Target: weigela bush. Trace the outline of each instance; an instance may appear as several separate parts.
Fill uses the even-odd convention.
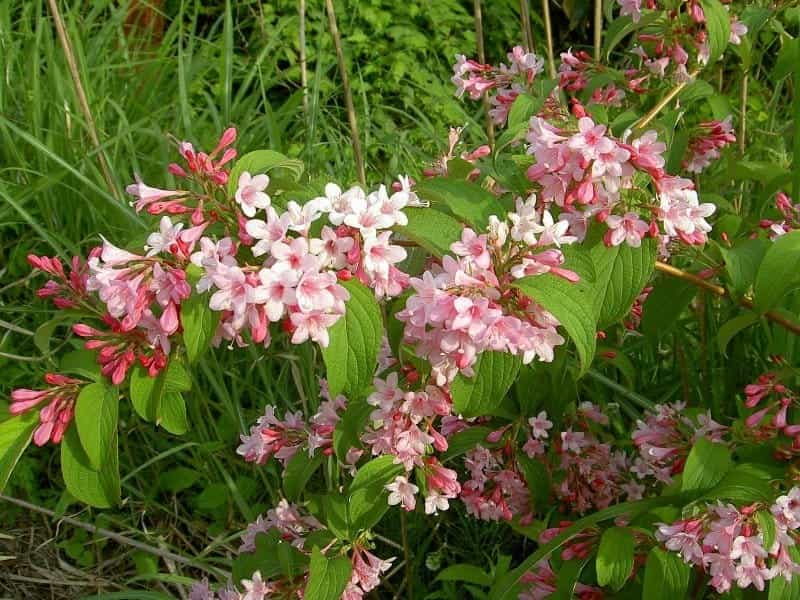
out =
[[[190,598],[354,600],[369,594],[399,567],[376,530],[392,507],[438,519],[456,505],[470,519],[494,522],[538,544],[533,552],[479,579],[464,565],[451,565],[450,578],[489,588],[487,598],[537,599],[562,594],[566,586],[580,598],[613,597],[617,593],[681,597],[752,588],[787,598],[799,580],[800,489],[790,465],[800,451],[796,372],[784,361],[744,389],[736,414],[673,403],[654,404],[629,391],[636,405],[546,404],[535,395],[547,376],[573,381],[585,374],[595,356],[613,361],[616,349],[597,350],[598,339],[635,340],[659,283],[649,284],[658,260],[679,260],[709,244],[715,207],[690,177],[713,167],[736,139],[732,119],[660,118],[674,88],[702,84],[702,68],[719,60],[727,44],[741,44],[749,26],[716,0],[668,3],[622,0],[617,28],[630,34],[630,52],[612,66],[570,49],[548,79],[543,58],[518,46],[497,66],[458,55],[453,78],[457,95],[488,100],[488,116],[499,129],[495,143],[463,150],[458,127],[448,135],[447,151],[424,168],[418,181],[403,175],[388,186],[315,185],[303,176],[303,164],[267,149],[238,155],[235,128],[226,129],[209,154],[184,141],[176,146],[182,161],[166,167],[180,185],[163,190],[138,179],[127,187],[135,211],[161,219],[142,247],[126,249],[106,240],[66,265],[57,257],[29,256],[31,267],[48,278],[37,295],[52,302],[81,344],[62,358],[60,372],[46,373],[42,389],[17,389],[11,394],[10,419],[0,423],[4,465],[13,464],[27,444],[60,444],[64,483],[75,499],[100,508],[119,504],[121,493],[116,455],[119,400],[127,397],[138,416],[180,436],[190,429],[183,395],[192,385],[191,370],[210,348],[311,346],[322,361],[314,409],[267,407],[240,439],[236,452],[247,462],[281,471],[281,500],[244,530],[229,582],[197,582]],[[774,218],[765,215],[743,243],[760,248],[764,266],[777,271],[797,247],[798,206],[776,189]],[[773,308],[790,282],[767,288],[755,283],[755,297],[742,302],[763,312]],[[658,265],[695,282],[725,276],[713,268],[694,275],[659,261]],[[715,251],[732,258],[738,249],[726,234]]]

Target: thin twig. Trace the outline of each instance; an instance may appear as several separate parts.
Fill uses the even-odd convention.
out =
[[[589,368],[586,374],[591,378],[608,387],[645,410],[655,410],[655,404],[646,398],[630,390],[600,373]]]
[[[741,109],[739,135],[739,144],[740,154],[744,156],[746,149],[746,124],[747,108],[748,90],[749,74],[745,71],[741,84],[741,100],[740,98]]]
[[[528,2],[530,0],[520,0],[520,18],[523,37],[523,42],[527,51],[532,52],[534,51],[534,47],[533,35],[531,25],[530,10]]]
[[[8,502],[30,511],[46,515],[87,531],[93,534],[107,538],[121,544],[133,547],[153,555],[217,575],[227,575],[223,570],[200,563],[167,550],[163,550],[127,537],[121,534],[65,516],[59,516],[52,510],[15,498],[0,494],[0,500]]]
[[[20,333],[25,335],[32,336],[36,334],[32,331],[1,319],[0,320],[0,326],[13,332]]]
[[[683,280],[704,289],[719,297],[726,297],[730,298],[730,296],[725,288],[704,280],[692,274],[662,262],[657,261],[655,265],[655,269],[670,276]],[[767,319],[776,323],[795,334],[800,336],[800,324],[796,323],[773,311],[768,311],[762,314]],[[740,305],[748,309],[753,309],[754,305],[752,301],[745,296],[735,301]]]
[[[699,71],[700,70],[695,70],[690,74],[688,78],[671,89],[651,110],[634,124],[632,129],[641,129],[647,126],[686,86],[689,82],[694,80]]]
[[[594,0],[594,25],[593,29],[594,39],[594,61],[600,61],[603,24],[603,19],[602,0]]]
[[[549,0],[542,0],[542,7],[546,41],[546,48],[550,78],[555,78],[557,73],[554,58],[552,27],[549,5]]]
[[[58,5],[57,0],[48,0],[49,5],[57,32],[73,82],[80,107],[86,121],[90,139],[96,150],[102,173],[110,191],[116,200],[121,201],[120,196],[115,184],[104,152],[101,147],[96,126],[80,76],[78,67],[69,37],[68,37]]]
[[[337,24],[333,0],[326,0],[326,10],[328,15],[329,29],[334,42],[341,79],[351,133],[351,139],[359,182],[366,187],[365,169],[352,93],[340,36]]]
[[[308,80],[307,67],[306,44],[306,4],[305,0],[298,0],[299,29],[299,58],[301,82],[301,86],[303,97],[303,106],[304,114],[308,115],[309,108],[308,101]]]
[[[481,0],[474,0],[474,19],[478,61],[483,64],[486,62],[483,31]],[[486,122],[486,127],[487,137],[490,145],[493,146],[495,137],[494,132],[494,123],[489,112],[490,108],[490,102],[487,95],[484,95],[483,100]]]

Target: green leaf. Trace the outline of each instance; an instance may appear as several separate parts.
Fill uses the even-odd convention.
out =
[[[609,248],[601,242],[595,245],[590,252],[596,273],[595,294],[599,328],[604,328],[623,319],[629,312],[634,301],[649,280],[654,270],[657,249],[655,241],[651,239],[644,239],[640,248],[634,248],[625,244]]]
[[[308,581],[303,597],[307,600],[339,600],[351,577],[352,565],[350,559],[345,556],[329,558],[322,554],[318,547],[314,547],[312,551]]]
[[[771,502],[770,491],[770,485],[771,475],[751,464],[739,464],[724,475],[719,483],[704,494],[702,498],[714,501],[721,499],[743,504],[753,502]]]
[[[648,337],[657,338],[669,331],[697,293],[697,288],[690,283],[678,279],[666,278],[659,278],[648,296],[644,304],[641,331]]]
[[[563,562],[556,575],[556,592],[552,597],[556,600],[573,600],[575,597],[575,590],[582,570],[586,564],[586,560],[570,560]]]
[[[39,422],[38,411],[30,411],[19,416],[8,418],[0,423],[0,493],[4,490],[17,463],[30,442],[34,431]]]
[[[580,359],[582,374],[587,370],[593,358],[596,346],[595,291],[594,284],[595,276],[593,263],[589,256],[580,252],[569,252],[563,268],[575,271],[580,277],[580,281],[573,283],[550,273],[518,279],[513,285],[535,301],[556,317],[574,342]]]
[[[607,58],[614,48],[628,35],[639,29],[646,27],[658,19],[661,13],[660,11],[649,11],[644,13],[638,23],[634,23],[629,16],[623,16],[616,19],[609,25],[604,34],[605,42],[603,48],[603,53]]]
[[[509,129],[517,127],[520,125],[527,126],[531,117],[535,114],[539,107],[537,101],[527,93],[520,93],[514,100],[509,111],[508,116],[507,125]]]
[[[119,394],[116,386],[110,386],[103,383],[93,383],[83,387],[77,399],[75,410],[75,422],[82,447],[93,469],[99,470],[110,455],[111,444],[116,438],[118,416]]]
[[[451,252],[449,247],[452,243],[460,240],[463,227],[456,219],[451,216],[433,208],[410,208],[403,209],[408,219],[408,225],[404,227],[395,226],[395,230],[404,237],[416,243],[435,256],[439,258]]]
[[[72,427],[67,430],[61,445],[61,465],[62,473],[68,492],[77,499],[85,503],[98,508],[109,508],[119,503],[121,494],[120,487],[118,460],[117,437],[115,432],[109,448],[109,453],[99,470],[93,469],[81,445],[76,428]]]
[[[165,378],[160,374],[156,377],[149,377],[147,369],[137,364],[131,371],[129,392],[131,401],[135,410],[140,417],[150,422],[154,422],[157,417],[157,410],[164,393],[164,388]]]
[[[350,292],[350,298],[346,303],[346,313],[329,330],[330,342],[327,348],[320,348],[326,367],[330,395],[333,399],[340,394],[352,396],[360,392],[371,383],[377,363],[377,358],[383,332],[383,325],[380,308],[372,292],[357,280],[354,279],[340,283]]]
[[[172,357],[163,373],[165,373],[165,387],[168,392],[180,392],[189,391],[192,386],[191,378],[181,362],[178,358]]]
[[[436,581],[445,581],[464,582],[486,587],[490,586],[492,582],[492,578],[484,571],[476,566],[468,564],[455,564],[444,569],[436,576]]]
[[[286,499],[293,503],[299,499],[309,480],[322,463],[324,459],[324,455],[319,451],[311,458],[306,451],[301,449],[290,459],[285,468],[283,474],[283,489]]]
[[[712,442],[705,438],[700,438],[693,446],[687,458],[683,473],[682,486],[682,491],[705,490],[710,489],[720,482],[733,465],[729,450],[725,445]]]
[[[759,321],[759,315],[751,312],[747,312],[739,315],[728,321],[720,327],[717,336],[718,347],[723,354],[726,354],[726,350],[729,343],[738,333],[751,326]]]
[[[768,311],[776,306],[788,290],[797,284],[800,264],[800,231],[794,231],[778,237],[765,253],[756,276],[754,290],[754,302],[757,309],[762,312]]]
[[[208,303],[208,294],[200,294],[195,292],[181,304],[180,316],[183,329],[183,339],[189,364],[193,363],[197,360],[209,349],[211,341],[216,331],[221,313],[210,309]]]
[[[634,538],[630,528],[612,527],[602,534],[596,560],[596,568],[598,584],[602,586],[609,586],[615,591],[620,590],[628,580],[633,572],[634,560]]]
[[[487,436],[491,433],[492,429],[485,426],[473,426],[458,432],[448,438],[448,449],[443,453],[441,458],[443,462],[450,460],[464,454],[479,444],[488,447],[492,445],[486,442]]]
[[[482,231],[487,227],[490,215],[502,215],[505,211],[494,195],[476,184],[464,181],[436,178],[419,183],[415,190],[419,197],[430,202],[433,208],[446,208],[457,218],[478,231]]]
[[[682,561],[678,554],[665,551],[655,546],[648,555],[645,567],[643,592],[641,597],[650,600],[674,600],[687,597],[690,572],[690,567]]]
[[[404,472],[402,465],[394,463],[395,457],[390,455],[385,455],[376,458],[359,468],[349,488],[347,498],[347,509],[349,530],[351,535],[363,529],[369,529],[377,523],[388,509],[388,492],[384,487]]]
[[[50,352],[50,342],[54,332],[58,326],[64,324],[70,317],[70,313],[57,313],[54,317],[40,325],[36,330],[33,337],[33,342],[43,355],[48,355]]]
[[[730,17],[728,12],[719,0],[699,0],[704,13],[706,21],[706,29],[708,34],[709,56],[708,64],[712,65],[721,57],[728,45],[730,36]]]
[[[543,513],[547,512],[551,500],[550,495],[550,491],[552,488],[550,475],[546,467],[541,461],[530,458],[523,454],[518,454],[517,461],[521,468],[532,498],[535,508]]]
[[[177,358],[171,358],[166,368],[155,377],[150,377],[146,369],[139,364],[132,370],[130,378],[130,398],[136,412],[145,420],[160,425],[166,420],[165,428],[172,433],[179,431],[183,433],[187,430],[185,402],[179,392],[188,391],[191,387],[191,380],[188,374]]]
[[[97,353],[84,349],[80,349],[69,352],[60,359],[60,372],[75,374],[92,380],[99,381],[104,377],[101,374],[100,367],[97,362]]]
[[[175,435],[182,435],[186,433],[189,427],[187,416],[186,403],[182,393],[168,390],[162,397],[158,420],[157,424],[161,426],[169,432]]]
[[[347,452],[352,448],[362,448],[360,437],[374,407],[368,404],[365,397],[350,399],[344,412],[334,428],[333,439],[333,445],[336,456],[341,462],[345,462]]]
[[[757,524],[759,533],[763,536],[763,547],[767,549],[771,548],[776,538],[777,528],[774,516],[766,509],[757,510],[754,516]]]
[[[487,351],[480,354],[473,368],[475,374],[469,378],[460,373],[451,384],[451,394],[455,411],[467,418],[490,415],[502,402],[506,394],[515,380],[521,365],[521,358],[504,352]]]
[[[264,149],[250,152],[236,160],[230,173],[228,183],[228,195],[234,196],[238,188],[238,181],[241,174],[246,171],[253,175],[264,173],[269,173],[275,170],[284,170],[292,175],[294,180],[298,179],[303,172],[304,168],[302,161],[295,159],[291,159],[276,151]]]
[[[767,250],[773,244],[767,240],[758,238],[741,242],[730,248],[720,245],[719,249],[725,263],[725,268],[730,280],[732,290],[739,296],[746,294],[754,284],[758,271]]]

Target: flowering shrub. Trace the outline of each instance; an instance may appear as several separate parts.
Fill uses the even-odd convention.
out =
[[[227,128],[209,154],[183,141],[167,171],[181,183],[175,190],[153,187],[138,178],[126,188],[137,213],[160,217],[143,246],[126,248],[106,239],[67,266],[57,257],[29,256],[31,267],[47,279],[37,294],[52,303],[80,343],[61,357],[59,371],[44,374],[45,387],[12,391],[9,419],[0,423],[0,484],[28,445],[59,444],[65,489],[81,502],[104,509],[122,501],[117,449],[122,397],[140,418],[179,436],[190,429],[184,393],[192,387],[192,372],[207,353],[249,348],[274,360],[288,346],[304,346],[320,377],[310,402],[268,407],[240,437],[236,452],[244,461],[280,474],[280,500],[244,530],[228,581],[198,581],[190,598],[356,600],[380,588],[401,563],[376,530],[393,513],[419,513],[434,521],[455,508],[474,520],[496,523],[537,544],[513,565],[449,565],[445,581],[469,583],[483,598],[614,597],[616,593],[675,598],[770,587],[770,596],[790,597],[800,586],[800,490],[792,464],[800,450],[796,370],[776,356],[771,370],[743,389],[736,414],[673,402],[652,403],[591,368],[593,363],[621,365],[619,348],[642,337],[649,314],[690,304],[684,291],[657,302],[668,282],[651,280],[656,269],[739,302],[745,308],[721,345],[763,316],[795,332],[798,326],[776,309],[796,280],[798,208],[786,193],[775,190],[775,212],[744,235],[710,237],[717,206],[692,177],[713,168],[736,139],[731,116],[707,119],[659,115],[682,89],[693,89],[685,104],[707,97],[701,70],[719,60],[728,45],[744,44],[749,27],[717,0],[665,3],[622,0],[604,55],[629,35],[631,50],[614,68],[582,51],[563,51],[557,71],[547,78],[544,59],[517,45],[498,66],[458,55],[453,78],[456,94],[488,101],[488,116],[499,129],[495,143],[460,152],[462,129],[451,130],[446,153],[430,162],[417,181],[405,175],[377,188],[310,182],[300,162],[268,149],[238,154],[236,128]],[[560,401],[553,393],[587,376],[624,391],[616,402]],[[702,263],[696,275],[680,269]]]

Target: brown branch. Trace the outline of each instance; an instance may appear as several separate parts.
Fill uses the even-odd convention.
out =
[[[732,298],[725,288],[704,280],[697,276],[662,262],[656,260],[655,269],[670,276],[683,280],[707,291],[719,297],[727,297],[738,303],[742,307],[752,310],[754,306],[753,302],[749,299],[744,297],[737,299]],[[767,311],[762,315],[769,320],[781,326],[795,334],[800,336],[800,324],[796,323],[773,311]]]
[[[594,60],[599,62],[601,57],[602,38],[603,26],[603,4],[602,0],[594,0],[594,20],[593,24],[594,48]]]
[[[338,29],[333,0],[326,0],[326,11],[328,15],[329,29],[333,39],[342,83],[351,135],[351,139],[358,178],[362,186],[366,186],[365,169],[356,116],[346,63],[341,41],[341,37]]]
[[[114,183],[113,177],[104,152],[101,148],[96,126],[81,79],[77,63],[70,40],[65,29],[64,23],[56,0],[48,0],[58,37],[62,47],[80,107],[86,121],[89,136],[96,151],[102,172],[111,193],[117,201],[121,200],[119,193]]]
[[[633,125],[631,129],[641,129],[648,125],[660,112],[670,102],[684,89],[689,82],[693,81],[699,72],[699,69],[692,72],[686,80],[680,83],[671,89],[653,108]]]

